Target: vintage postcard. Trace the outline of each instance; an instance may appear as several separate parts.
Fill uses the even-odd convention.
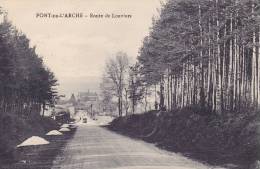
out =
[[[260,2],[256,0],[0,0],[0,169],[260,169]]]

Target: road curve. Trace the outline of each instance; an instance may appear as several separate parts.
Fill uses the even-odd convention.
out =
[[[223,168],[209,166],[192,160],[182,156],[179,154],[167,152],[158,148],[151,144],[144,142],[140,140],[135,140],[110,131],[105,128],[97,126],[80,125],[77,130],[74,136],[63,148],[61,152],[55,159],[53,163],[52,169],[221,169]]]

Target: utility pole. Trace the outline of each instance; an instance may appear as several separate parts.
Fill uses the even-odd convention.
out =
[[[93,105],[91,103],[90,108],[91,116],[93,119],[94,114],[93,116],[93,110],[92,109]]]

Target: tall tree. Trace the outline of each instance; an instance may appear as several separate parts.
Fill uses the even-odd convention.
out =
[[[202,108],[206,108],[210,109],[214,112],[222,113],[226,110],[235,111],[240,111],[242,107],[252,107],[257,108],[260,103],[259,94],[260,85],[259,78],[259,18],[260,12],[259,1],[255,0],[247,0],[243,1],[233,0],[185,0],[181,1],[177,0],[168,0],[163,6],[159,18],[154,20],[150,34],[144,40],[138,56],[138,64],[140,64],[140,72],[143,76],[143,80],[150,86],[160,85],[160,107],[166,105],[168,109],[179,108],[191,105],[197,105]]]
[[[117,52],[114,58],[111,58],[107,61],[105,69],[105,72],[107,76],[107,78],[111,79],[111,80],[113,84],[113,88],[116,98],[117,96],[118,102],[118,110],[119,116],[122,116],[123,106],[123,93],[126,83],[126,77],[127,71],[129,67],[129,59],[126,53],[122,52]]]
[[[26,36],[26,35],[19,31],[8,21],[7,14],[0,12],[0,14],[4,19],[2,23],[0,23],[0,113],[6,114],[13,113],[20,116],[24,116],[29,118],[40,115],[41,109],[45,109],[46,104],[50,106],[54,104],[54,99],[57,95],[55,88],[57,81],[53,73],[45,66],[41,57],[39,57],[35,51],[35,47],[30,47],[30,40]]]

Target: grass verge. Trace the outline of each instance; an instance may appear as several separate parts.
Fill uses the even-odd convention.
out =
[[[183,109],[167,112],[153,111],[142,114],[131,115],[126,117],[121,117],[114,120],[108,128],[129,136],[142,139],[148,142],[154,143],[162,148],[176,152],[180,152],[185,155],[213,165],[232,166],[229,164],[237,164],[232,168],[252,168],[252,164],[256,161],[260,159],[260,119],[259,112],[229,113],[219,116],[213,113],[194,107],[188,107]]]
[[[0,163],[0,167],[7,169],[16,168],[31,168],[35,169],[37,168],[41,169],[50,168],[52,164],[53,160],[58,153],[62,146],[64,145],[68,138],[72,137],[73,133],[68,134],[60,136],[48,136],[44,135],[50,130],[59,129],[57,122],[50,118],[38,116],[33,118],[27,118],[18,117],[14,115],[10,114],[10,115],[0,117],[1,124],[0,125]],[[51,142],[47,145],[36,146],[32,146],[16,148],[16,146],[25,140],[33,135],[42,137]]]

